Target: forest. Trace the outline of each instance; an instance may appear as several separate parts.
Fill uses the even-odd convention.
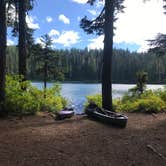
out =
[[[103,51],[101,50],[95,50],[81,49],[71,48],[73,49],[59,50],[57,49],[52,51],[51,57],[48,61],[48,81],[65,81],[94,82],[101,82],[102,59]],[[166,83],[166,56],[159,56],[151,52],[147,53],[143,53],[131,52],[128,50],[114,49],[113,54],[113,63],[112,67],[113,79],[112,77],[113,83],[136,83],[136,73],[140,71],[144,71],[148,73],[148,83],[162,83],[162,84]],[[43,79],[42,63],[41,55],[40,51],[36,52],[38,45],[34,45],[32,48],[27,60],[27,76],[29,80],[36,81],[42,81]],[[7,46],[7,74],[18,74],[18,55],[17,57],[18,50],[16,46]]]

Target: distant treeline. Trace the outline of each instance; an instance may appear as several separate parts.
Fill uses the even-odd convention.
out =
[[[49,69],[48,74],[48,80],[57,80],[62,79],[65,81],[82,81],[97,82],[101,80],[102,62],[102,50],[92,50],[88,51],[88,49],[72,49],[68,50],[54,50],[52,56],[51,60]],[[136,73],[139,71],[144,71],[148,73],[148,83],[166,83],[166,56],[158,56],[154,54],[150,53],[143,53],[129,52],[128,50],[114,49],[113,64],[112,68],[113,70],[113,83],[136,83]],[[41,55],[35,55],[39,53],[33,52],[29,53],[27,66],[28,72],[28,79],[35,80],[43,80],[43,71],[39,69],[41,69],[42,61],[38,57]],[[11,73],[18,74],[18,62],[17,47],[9,46],[7,49],[7,73]],[[59,79],[59,73],[61,73],[61,77]]]

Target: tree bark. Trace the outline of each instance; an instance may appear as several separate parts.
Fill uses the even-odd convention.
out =
[[[105,16],[104,33],[105,37],[104,38],[104,43],[103,60],[102,78],[102,105],[104,109],[107,109],[113,111],[112,100],[112,63],[113,45],[113,29],[114,11],[114,0],[105,0]]]
[[[5,99],[5,83],[6,67],[6,41],[7,41],[6,37],[7,33],[6,20],[6,5],[5,0],[0,0],[0,112],[3,111],[4,111],[3,103]]]
[[[46,61],[44,64],[44,98],[46,98],[46,94],[47,84],[47,70],[48,66]]]
[[[22,80],[26,80],[26,59],[27,55],[26,44],[26,1],[24,0],[19,0],[19,75],[23,75],[24,77],[25,78]]]

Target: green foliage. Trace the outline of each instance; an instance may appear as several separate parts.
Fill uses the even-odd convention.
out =
[[[140,98],[134,101],[127,101],[123,103],[123,102],[118,106],[117,111],[120,112],[139,112],[152,113],[156,112],[155,113],[161,112],[166,110],[166,106],[165,102],[159,97],[154,95],[152,96],[147,97],[149,98]]]
[[[129,92],[133,98],[135,97],[139,97],[141,93],[142,95],[143,93],[146,89],[147,78],[148,76],[147,72],[141,71],[140,71],[136,73],[137,77],[137,82],[136,86],[130,89]]]
[[[43,98],[42,96],[42,110],[46,110],[50,112],[58,111],[65,107],[67,104],[68,103],[66,99],[60,95],[61,90],[61,86],[59,84],[55,84],[51,87],[46,89],[45,93],[46,98]],[[42,94],[44,94],[44,91],[41,91]]]
[[[83,16],[85,17],[81,19],[80,23],[80,27],[88,34],[95,34],[99,35],[104,34],[104,26],[105,20],[107,17],[108,14],[110,17],[110,15],[114,18],[113,21],[114,23],[117,19],[117,17],[116,17],[119,12],[125,12],[123,11],[124,7],[123,2],[125,0],[117,0],[115,1],[106,1],[104,6],[102,10],[98,16],[94,19],[90,19],[86,16]],[[94,3],[98,0],[88,0],[87,3],[91,4],[89,5],[94,5]],[[108,11],[107,10],[110,6],[114,6],[112,9],[111,7],[112,11]],[[110,12],[108,13],[106,12]],[[107,15],[105,14],[107,13]]]
[[[47,97],[48,98],[44,99],[44,94],[43,90],[39,90],[39,89],[33,86],[32,86],[30,81],[26,81],[22,82],[22,77],[21,77],[17,75],[13,76],[7,76],[6,79],[6,97],[5,106],[8,111],[9,114],[18,115],[28,115],[37,113],[37,112],[42,110],[47,111],[58,111],[65,107],[67,103],[67,100],[60,95],[61,88],[60,85],[56,84],[50,88],[46,90]]]
[[[51,48],[52,44],[52,41],[48,35],[46,33],[41,39],[42,45],[36,44],[37,45],[33,45],[32,54],[29,60],[30,73],[30,77],[32,77],[33,79],[46,80],[44,81],[51,80],[60,81],[64,80],[64,70],[61,65],[60,66],[59,60],[61,57]],[[44,49],[43,47],[44,45]]]
[[[130,89],[129,92],[124,95],[121,100],[121,103],[118,105],[117,110],[117,111],[124,112],[147,112],[145,113],[161,112],[166,110],[166,103],[157,92],[153,92],[152,90],[148,90],[143,93],[144,94],[138,95],[136,94],[134,95],[130,93]],[[162,92],[164,93],[163,90]]]
[[[101,94],[98,94],[94,95],[90,95],[85,98],[87,98],[87,102],[85,103],[85,107],[86,106],[91,103],[95,103],[98,107],[102,107],[102,98]],[[113,110],[116,110],[117,106],[118,105],[120,101],[117,99],[118,100],[114,100],[113,103]]]
[[[116,112],[137,112],[152,113],[156,113],[166,111],[166,87],[163,89],[161,89],[156,91],[148,90],[144,92],[145,93],[139,95],[135,94],[135,95],[130,91],[124,95],[121,99],[115,99],[113,102],[113,107]],[[102,105],[101,95],[99,94],[95,95],[87,96],[87,101],[86,105],[92,102],[96,103],[100,108]]]
[[[165,103],[166,101],[166,87],[165,85],[164,89],[160,89],[156,91],[156,95],[158,95]]]
[[[86,107],[89,103],[95,103],[98,107],[102,107],[102,96],[99,94],[95,94],[97,95],[91,95],[87,96],[87,102],[85,103]]]
[[[84,50],[76,49],[71,49],[69,50],[54,50],[50,57],[48,65],[48,75],[47,80],[63,80],[65,77],[65,81],[90,81],[88,82],[97,81],[101,81],[101,75],[102,57],[103,53],[102,50],[94,50],[82,49]],[[165,79],[166,71],[166,56],[157,57],[154,53],[142,53],[130,52],[126,50],[114,49],[114,53],[113,60],[114,62],[112,67],[113,71],[113,82],[118,83],[133,83],[138,81],[135,78],[135,76],[138,71],[146,71],[148,74],[148,82],[151,83],[160,83],[158,82],[166,83],[166,77]],[[37,80],[43,80],[43,76],[44,74],[43,69],[43,65],[44,61],[41,58],[43,57],[42,52],[42,48],[38,45],[33,45],[30,56],[28,56],[27,65],[27,69],[28,79]],[[16,47],[12,46],[7,46],[7,64],[6,69],[8,74],[13,74],[18,73],[18,62],[17,51]],[[160,62],[158,65],[158,58]]]

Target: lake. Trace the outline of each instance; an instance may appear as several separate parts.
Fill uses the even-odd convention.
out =
[[[61,94],[71,102],[71,103],[74,107],[76,113],[78,114],[82,113],[83,109],[83,104],[84,104],[86,100],[86,96],[88,95],[92,95],[97,93],[101,93],[101,84],[94,84],[76,83],[66,83],[62,84],[62,90]],[[134,87],[136,85],[132,84],[113,84],[113,98],[119,98],[123,96],[125,92],[129,91],[127,90]],[[146,86],[148,87],[146,88],[154,90],[161,88],[163,88],[163,85],[150,85],[150,84]],[[43,87],[43,83],[37,82],[33,82],[32,84],[40,89],[44,88]],[[47,86],[50,87],[54,84],[52,83],[48,83]]]

